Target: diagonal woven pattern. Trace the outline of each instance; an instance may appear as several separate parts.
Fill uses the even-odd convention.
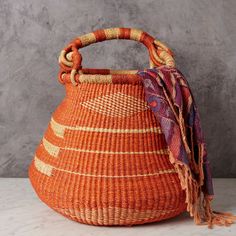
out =
[[[119,92],[117,93],[111,94],[99,97],[96,98],[85,102],[82,102],[81,105],[93,111],[95,111],[104,115],[112,116],[117,117],[124,117],[129,116],[141,111],[148,109],[148,104],[144,101],[128,95]]]

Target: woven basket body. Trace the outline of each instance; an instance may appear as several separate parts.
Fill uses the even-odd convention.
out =
[[[132,225],[158,221],[176,216],[186,209],[185,194],[181,188],[178,176],[168,157],[168,149],[159,125],[145,101],[144,90],[140,77],[133,72],[117,72],[105,70],[95,71],[84,70],[82,75],[74,81],[81,81],[75,86],[70,81],[71,75],[67,74],[63,77],[66,90],[66,96],[53,114],[44,136],[37,149],[29,170],[30,180],[39,198],[56,211],[73,220],[84,223],[96,225]]]

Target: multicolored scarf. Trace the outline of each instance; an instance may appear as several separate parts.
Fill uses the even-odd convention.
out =
[[[186,197],[187,209],[198,225],[207,221],[210,228],[213,224],[224,225],[232,224],[235,217],[228,213],[213,212],[211,208],[210,202],[213,198],[213,189],[211,173],[207,156],[206,147],[201,127],[199,114],[191,91],[188,83],[180,71],[174,68],[163,66],[157,68],[144,70],[137,73],[143,78],[143,83],[145,92],[146,100],[159,123],[164,134],[169,150],[171,163],[175,166],[179,176],[181,185],[186,193]]]

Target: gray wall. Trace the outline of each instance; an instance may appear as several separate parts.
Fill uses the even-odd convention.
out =
[[[30,162],[33,157],[36,146],[39,142],[50,118],[51,113],[59,103],[64,95],[64,89],[56,80],[58,70],[57,59],[60,50],[74,37],[100,28],[117,27],[136,27],[144,30],[168,44],[174,50],[178,68],[185,74],[191,85],[199,107],[208,147],[209,157],[215,177],[236,177],[236,78],[236,0],[116,0],[34,0],[16,1],[10,0],[0,0],[0,145],[0,176],[13,177],[27,177],[27,169]],[[105,43],[93,45],[82,50],[86,67],[136,68],[141,69],[148,65],[148,57],[144,46],[134,42],[124,41],[110,41]]]

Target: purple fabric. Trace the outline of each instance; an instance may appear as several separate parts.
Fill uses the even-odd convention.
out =
[[[200,118],[192,93],[186,80],[182,74],[176,68],[172,68],[166,66],[137,72],[143,79],[143,83],[145,92],[146,100],[153,112],[160,125],[170,151],[175,159],[181,161],[191,169],[192,177],[202,185],[202,191],[208,195],[213,195],[213,188],[210,168],[205,144],[203,134],[200,123]],[[204,179],[202,184],[200,177],[199,168],[203,168]],[[203,162],[203,166],[199,165],[201,160]]]

